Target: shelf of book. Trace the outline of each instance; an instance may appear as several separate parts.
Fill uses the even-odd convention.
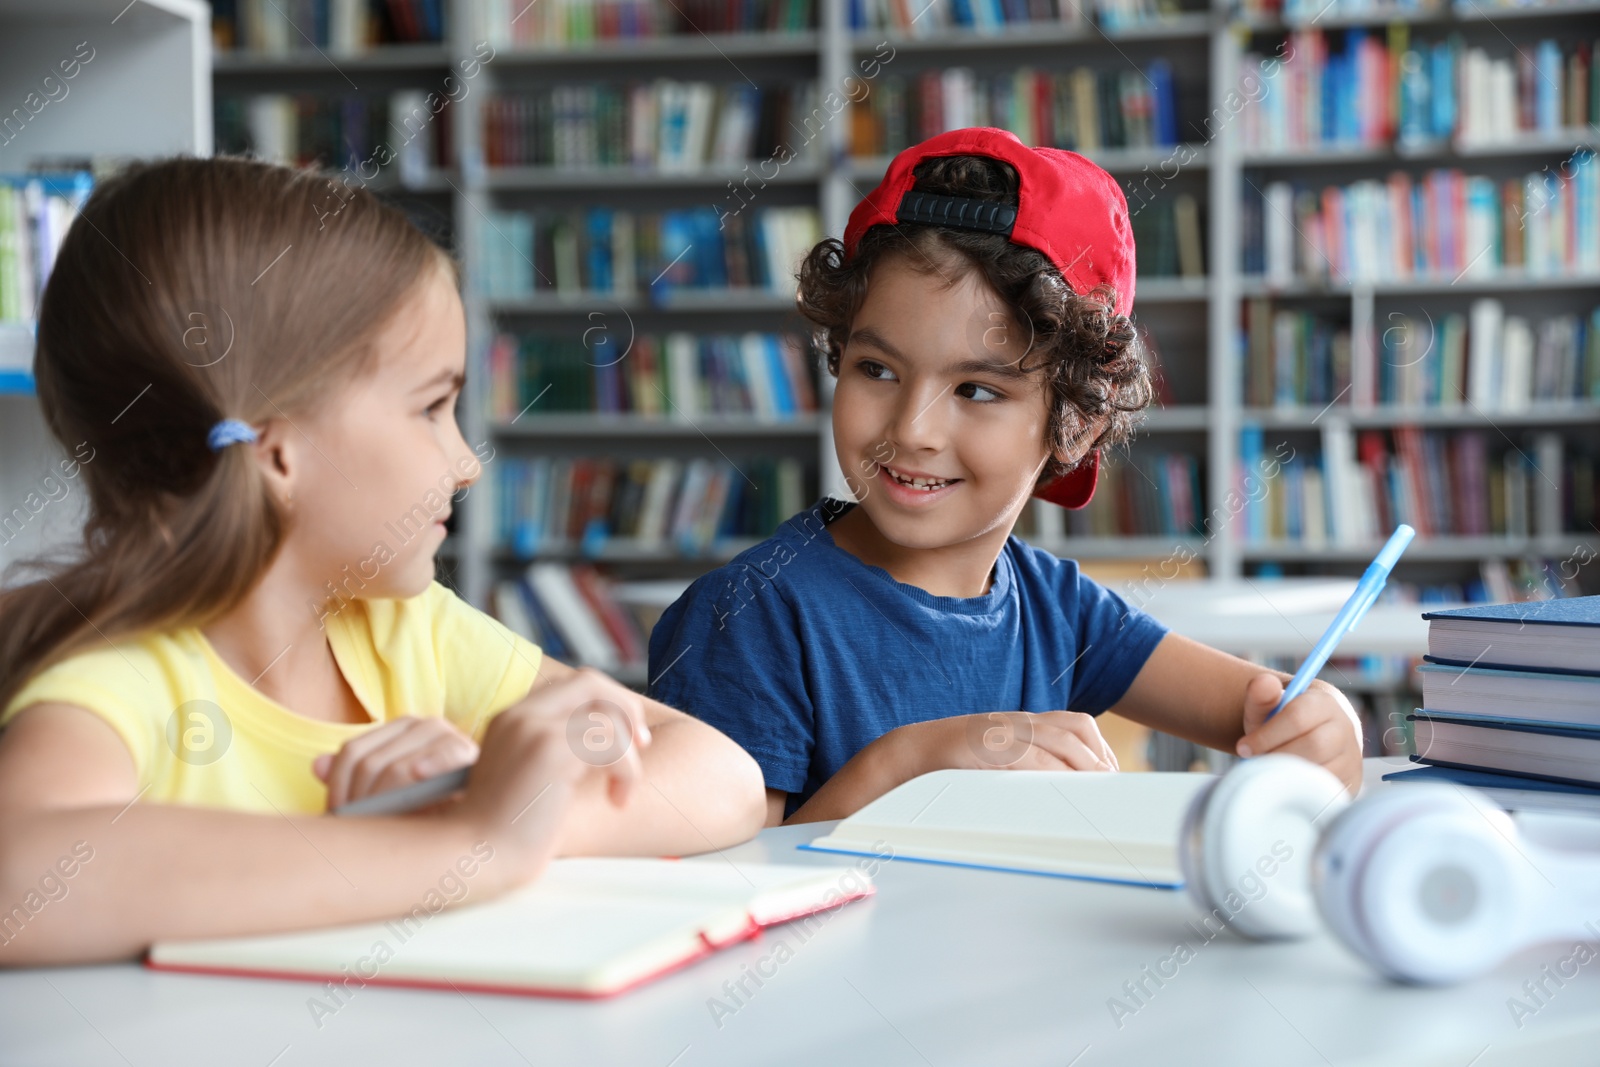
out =
[[[658,188],[706,188],[717,189],[746,180],[766,186],[803,185],[816,183],[822,176],[822,170],[813,164],[796,163],[783,167],[774,167],[772,175],[757,174],[753,164],[678,171],[617,166],[575,168],[547,167],[489,167],[485,179],[486,188],[499,191],[528,190],[607,190],[628,191]]]
[[[363,72],[424,70],[449,67],[452,59],[451,51],[443,45],[427,43],[401,44],[396,43],[353,52],[329,51],[314,48],[296,49],[284,54],[250,51],[218,51],[214,53],[213,70],[214,76],[271,75],[302,76],[308,73],[352,71]]]
[[[1542,426],[1600,427],[1600,403],[1557,403],[1542,401],[1524,410],[1484,409],[1466,405],[1423,407],[1395,407],[1379,406],[1359,409],[1340,405],[1330,405],[1322,409],[1302,408],[1242,408],[1240,414],[1241,423],[1283,430],[1313,430],[1331,422],[1340,422],[1356,428],[1379,428],[1409,426],[1467,427],[1492,425],[1501,427]]]
[[[817,55],[820,38],[814,31],[758,33],[714,33],[650,38],[608,39],[533,47],[510,47],[497,50],[493,62],[507,66],[528,65],[545,69],[583,66],[592,64],[649,61],[699,61],[746,58],[811,58]]]
[[[819,432],[819,419],[813,415],[782,419],[750,418],[710,415],[681,419],[586,413],[532,415],[513,423],[490,423],[489,430],[501,438],[554,439],[637,439],[749,437],[764,438],[814,438]]]
[[[1554,133],[1529,132],[1505,141],[1467,142],[1451,139],[1434,139],[1413,143],[1400,142],[1382,146],[1352,145],[1334,145],[1305,151],[1246,151],[1239,156],[1241,165],[1253,168],[1323,167],[1332,165],[1394,163],[1410,161],[1443,161],[1448,160],[1555,155],[1569,155],[1578,150],[1600,146],[1600,127],[1571,127]]]
[[[1378,281],[1328,279],[1273,282],[1262,276],[1240,276],[1235,284],[1239,296],[1319,297],[1331,295],[1342,296],[1363,292],[1376,296],[1440,295],[1452,293],[1496,293],[1600,290],[1600,272],[1580,272],[1533,275],[1522,272],[1509,272],[1488,276],[1451,276],[1442,275]]]
[[[969,51],[992,49],[1004,50],[1072,45],[1092,45],[1121,42],[1148,42],[1203,41],[1210,35],[1216,22],[1209,12],[1189,12],[1151,19],[1147,24],[1107,27],[1086,20],[1076,23],[1031,23],[999,25],[986,30],[937,28],[924,33],[908,33],[884,29],[856,31],[849,40],[851,50],[858,53],[870,52],[886,41],[896,49],[910,52]]]

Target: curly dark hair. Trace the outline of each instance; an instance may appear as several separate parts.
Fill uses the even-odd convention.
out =
[[[1138,415],[1153,401],[1154,391],[1141,338],[1126,315],[1113,314],[1118,296],[1109,285],[1076,294],[1045,255],[1013,243],[1004,236],[916,224],[873,226],[861,237],[854,257],[846,261],[842,241],[831,237],[815,245],[800,265],[797,303],[800,313],[814,325],[813,348],[825,358],[828,371],[837,378],[842,351],[876,265],[897,257],[919,273],[976,271],[1006,305],[1017,326],[1029,325],[1033,341],[1023,359],[1037,353],[1039,361],[1018,368],[1026,373],[1043,370],[1050,406],[1045,443],[1053,454],[1041,473],[1041,483],[1071,470],[1054,455],[1076,452],[1087,430],[1105,420],[1087,450],[1112,448],[1129,440]],[[1014,167],[1001,161],[975,156],[948,156],[926,160],[915,169],[914,190],[1017,205],[1019,181]]]

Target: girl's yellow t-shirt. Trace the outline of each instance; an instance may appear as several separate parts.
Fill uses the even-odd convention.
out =
[[[226,665],[198,628],[146,634],[88,649],[35,674],[0,713],[0,727],[29,705],[50,701],[78,705],[104,718],[121,735],[137,766],[141,801],[177,803],[257,812],[320,813],[326,809],[326,788],[311,770],[312,760],[381,723],[404,716],[444,716],[479,742],[491,717],[526,696],[539,670],[542,651],[436,582],[413,598],[353,600],[323,619],[330,646],[345,678],[373,721],[365,724],[332,723],[301,717],[258,691]]]

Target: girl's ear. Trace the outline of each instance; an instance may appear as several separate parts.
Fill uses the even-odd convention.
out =
[[[265,482],[279,501],[289,502],[293,500],[295,483],[303,473],[299,452],[299,442],[295,439],[293,429],[285,419],[271,418],[257,428],[258,438],[253,447],[255,457]]]

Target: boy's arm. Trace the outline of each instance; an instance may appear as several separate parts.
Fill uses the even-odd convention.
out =
[[[621,807],[607,801],[602,780],[580,783],[557,850],[564,855],[646,854],[694,854],[728,846],[752,838],[765,823],[766,806],[761,769],[747,752],[715,728],[650,698],[641,698],[653,741],[642,754],[645,777]],[[567,730],[576,755],[601,765],[615,756],[616,726],[606,708],[598,705],[577,709],[578,721]],[[572,667],[545,656],[532,692],[577,674]]]
[[[1290,675],[1267,669],[1175,633],[1168,633],[1158,644],[1121,699],[1108,710],[1149,727],[1211,747],[1249,756],[1286,751],[1327,767],[1355,793],[1361,785],[1362,738],[1360,720],[1347,698],[1335,687],[1319,679],[1270,721],[1265,718],[1281,697]]]

